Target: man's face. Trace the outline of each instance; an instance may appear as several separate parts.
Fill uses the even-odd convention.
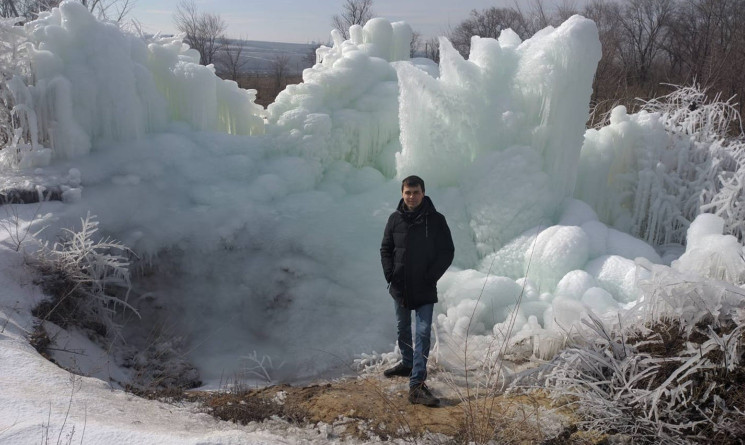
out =
[[[404,204],[411,210],[417,208],[422,202],[424,196],[420,184],[413,187],[403,184],[402,196],[404,200]]]

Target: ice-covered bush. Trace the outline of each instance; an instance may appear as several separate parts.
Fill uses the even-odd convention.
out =
[[[94,216],[89,215],[82,220],[80,230],[64,229],[58,241],[52,244],[44,241],[36,254],[29,255],[28,262],[40,273],[40,285],[51,298],[35,308],[34,315],[42,319],[52,321],[64,328],[72,325],[91,330],[103,336],[113,336],[118,333],[119,327],[114,317],[117,311],[126,310],[138,313],[128,302],[130,286],[129,261],[130,250],[122,244],[109,238],[95,239],[99,226]]]
[[[0,18],[0,165],[17,163],[20,157],[19,153],[30,141],[29,135],[23,132],[23,122],[32,117],[27,109],[22,106],[17,105],[11,92],[11,82],[18,82],[12,79],[29,75],[29,66],[23,43],[27,40],[20,28],[16,26],[20,19],[16,18]]]
[[[593,206],[601,220],[657,245],[684,242],[687,227],[699,213],[708,212],[724,217],[726,230],[742,240],[745,216],[743,186],[745,182],[745,141],[741,132],[740,116],[731,100],[707,99],[705,91],[693,86],[679,88],[668,95],[645,103],[639,113],[629,115],[621,105],[612,111],[609,124],[603,128],[587,130],[581,156],[575,196]],[[730,135],[733,128],[741,133],[737,136]]]
[[[518,379],[518,384],[529,382],[549,391],[555,400],[572,403],[582,417],[581,424],[585,428],[629,435],[635,443],[663,443],[678,444],[714,440],[718,443],[735,443],[745,432],[745,392],[743,367],[745,334],[745,291],[731,283],[741,283],[745,269],[741,246],[732,235],[722,235],[723,220],[715,215],[699,215],[688,230],[688,245],[685,254],[671,266],[655,265],[644,259],[637,259],[639,266],[646,269],[648,278],[640,281],[641,298],[610,327],[589,311],[584,323],[591,330],[582,337],[574,337],[572,346],[562,351],[547,365]]]

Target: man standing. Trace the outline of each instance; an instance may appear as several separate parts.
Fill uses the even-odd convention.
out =
[[[397,321],[398,345],[402,354],[402,361],[396,366],[385,371],[385,377],[410,376],[410,386],[409,403],[436,406],[440,403],[425,385],[426,368],[430,345],[430,337],[434,302],[438,302],[436,283],[449,267],[454,257],[454,247],[450,231],[444,216],[437,212],[430,198],[425,195],[425,186],[423,180],[417,176],[409,176],[402,181],[402,197],[395,212],[390,215],[386,225],[380,251],[382,265],[386,280],[389,284],[389,292],[395,301]],[[415,340],[412,348],[411,314],[414,310],[416,319]]]

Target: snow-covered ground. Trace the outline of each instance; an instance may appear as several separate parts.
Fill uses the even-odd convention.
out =
[[[303,73],[303,84],[289,86],[266,111],[254,103],[255,93],[218,79],[210,67],[198,66],[196,53],[174,38],[145,41],[96,20],[79,4],[67,2],[21,29],[3,21],[2,33],[12,50],[2,52],[3,71],[16,74],[6,84],[16,117],[13,141],[0,152],[2,187],[59,187],[64,202],[2,206],[0,301],[2,417],[0,432],[23,441],[40,435],[49,412],[57,434],[71,405],[67,428],[86,426],[86,437],[119,438],[125,442],[275,441],[279,438],[220,424],[182,408],[135,400],[97,380],[74,377],[39,357],[23,338],[33,323],[30,310],[42,297],[12,240],[16,221],[30,224],[42,240],[54,241],[62,228],[79,228],[81,217],[96,214],[102,234],[118,239],[134,251],[130,304],[142,311],[145,325],[124,331],[134,345],[148,330],[159,330],[178,340],[206,386],[215,388],[229,375],[250,383],[299,381],[351,371],[355,357],[392,357],[394,335],[393,307],[380,266],[378,250],[385,220],[399,200],[401,178],[415,173],[425,178],[426,192],[449,222],[456,246],[455,263],[438,284],[440,303],[436,306],[437,361],[455,371],[491,356],[495,344],[530,344],[529,356],[550,357],[590,311],[613,325],[646,298],[641,284],[652,277],[652,264],[740,284],[745,276],[740,243],[723,229],[738,233],[736,198],[741,161],[716,133],[697,125],[706,106],[682,116],[659,111],[630,114],[620,106],[603,129],[585,131],[593,75],[600,56],[597,28],[579,15],[524,42],[508,29],[497,40],[474,38],[467,61],[443,38],[440,65],[408,57],[411,27],[379,18],[350,29],[350,41],[333,32],[334,46],[319,49],[320,62]],[[85,349],[88,361],[57,351],[86,374],[121,381],[127,374],[91,343]],[[683,244],[690,224],[703,209],[722,216],[701,219],[685,254]],[[84,340],[71,331],[57,337],[69,349],[78,349]],[[182,437],[165,439],[175,424]],[[470,353],[463,364],[465,339]]]
[[[0,442],[7,444],[51,443],[186,444],[220,443],[227,444],[328,443],[328,439],[316,430],[297,430],[292,438],[286,437],[286,426],[276,427],[274,432],[269,431],[272,425],[251,425],[244,427],[231,423],[219,421],[189,405],[173,404],[145,400],[114,388],[104,380],[72,374],[41,356],[29,343],[28,339],[33,331],[34,318],[30,314],[32,306],[45,297],[33,282],[33,276],[24,264],[23,254],[7,249],[8,233],[0,230]],[[96,356],[94,348],[82,349],[87,344],[85,340],[67,343],[68,350],[75,351],[81,366],[90,369],[93,365],[103,368],[114,368],[107,358]]]

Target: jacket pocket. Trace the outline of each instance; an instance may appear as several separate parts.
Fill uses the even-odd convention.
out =
[[[394,268],[393,275],[392,273],[391,283],[399,284],[403,283],[405,274],[404,273],[403,267],[399,265],[395,265]]]

